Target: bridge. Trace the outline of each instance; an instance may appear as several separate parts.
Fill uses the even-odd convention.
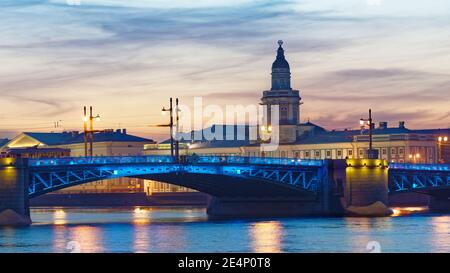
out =
[[[388,165],[384,160],[309,160],[286,158],[272,158],[229,156],[196,156],[182,157],[180,161],[170,156],[130,156],[128,157],[83,157],[36,159],[0,159],[0,225],[2,221],[1,214],[8,214],[3,223],[30,224],[28,200],[37,196],[73,186],[96,181],[122,177],[131,177],[149,179],[186,187],[206,193],[211,197],[208,203],[207,214],[212,217],[330,215],[344,215],[348,206],[364,207],[379,201],[387,206],[385,211],[377,212],[378,216],[387,214],[388,194],[412,191],[420,191],[437,196],[447,196],[450,182],[448,165],[427,165],[393,164]]]
[[[434,211],[450,211],[450,165],[446,164],[413,164],[407,163],[403,164],[395,163],[391,163],[389,166],[389,194],[399,194],[407,192],[414,192],[429,195],[430,199],[429,208]]]
[[[161,181],[194,189],[215,196],[225,196],[229,197],[238,196],[266,196],[268,192],[272,195],[296,195],[301,194],[314,196],[319,193],[321,184],[327,179],[327,169],[322,167],[327,163],[321,160],[301,160],[270,158],[228,157],[203,156],[184,158],[178,163],[172,156],[137,156],[133,157],[88,157],[49,159],[28,159],[28,167],[30,178],[28,193],[30,198],[72,186],[95,181],[123,177],[135,177]]]

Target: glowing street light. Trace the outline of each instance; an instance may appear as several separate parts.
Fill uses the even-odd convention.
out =
[[[368,158],[371,159],[377,159],[378,157],[378,150],[373,150],[372,137],[372,132],[374,125],[374,124],[372,121],[372,113],[370,108],[369,110],[369,118],[367,119],[361,118],[360,121],[361,130],[363,130],[367,124],[368,128],[369,126],[369,145]]]
[[[87,112],[87,108],[85,105],[84,110],[83,122],[84,132],[84,142],[85,156],[88,156],[88,152],[87,137],[89,134],[89,140],[90,144],[89,155],[93,157],[93,133],[98,131],[94,131],[93,126],[93,121],[100,121],[100,115],[98,114],[95,116],[93,116],[92,106],[90,106],[90,113],[88,117]],[[89,131],[87,128],[87,124],[89,121]]]
[[[413,161],[414,163],[415,164],[416,164],[418,159],[420,159],[421,155],[418,153],[414,154],[409,154],[409,159]]]
[[[444,161],[442,157],[442,145],[444,145],[444,142],[448,142],[448,136],[438,136],[437,140],[438,144],[438,163],[444,163]]]
[[[271,133],[273,129],[271,125],[269,125],[266,127],[265,125],[261,125],[260,128],[261,131],[265,133]]]

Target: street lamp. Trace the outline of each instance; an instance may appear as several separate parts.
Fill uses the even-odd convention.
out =
[[[414,164],[416,164],[418,159],[420,159],[420,157],[421,157],[419,153],[415,154],[410,154],[409,157],[410,160],[413,160]]]
[[[269,125],[267,127],[263,125],[261,125],[260,128],[261,131],[265,133],[271,133],[272,131],[272,127],[273,126]]]
[[[173,103],[173,98],[170,98],[169,104],[170,102],[170,104],[169,108],[162,107],[162,114],[165,115],[168,111],[170,114],[170,121],[168,125],[161,125],[164,127],[170,127],[170,137],[171,155],[173,158],[174,154],[177,161],[179,160],[179,141],[178,137],[179,127],[179,118],[180,114],[179,105],[179,100],[180,99],[176,98],[176,103],[175,108],[174,110]],[[175,132],[177,140],[174,140],[174,131],[173,133],[174,125],[174,112],[175,110],[176,125]]]
[[[170,127],[170,147],[171,157],[175,156],[174,155],[174,149],[173,130],[173,100],[174,99],[170,98],[169,103],[169,107],[168,109],[164,107],[162,109],[162,114],[166,116],[166,112],[169,112],[170,114],[170,121],[168,126]]]
[[[84,112],[83,121],[84,127],[84,144],[85,156],[88,156],[87,137],[88,133],[89,135],[89,140],[90,144],[89,155],[93,157],[93,136],[94,132],[100,132],[93,129],[93,121],[100,121],[100,115],[98,114],[95,116],[93,116],[93,110],[91,105],[90,108],[90,113],[88,117],[87,114],[87,108],[88,107],[84,106]],[[87,130],[87,122],[89,122],[89,130]]]
[[[369,118],[367,119],[361,118],[360,121],[361,130],[363,130],[367,124],[369,127],[369,144],[368,159],[377,159],[378,157],[378,151],[372,149],[372,132],[374,125],[374,124],[372,121],[371,109],[369,109]]]
[[[443,145],[445,144],[443,143],[448,141],[448,137],[446,136],[440,136],[437,138],[438,146],[438,163],[444,163],[444,161],[442,157],[442,145]]]

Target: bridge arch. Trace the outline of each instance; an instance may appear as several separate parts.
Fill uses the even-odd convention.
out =
[[[189,188],[218,197],[268,197],[267,195],[300,198],[308,197],[312,199],[316,198],[322,183],[327,177],[326,169],[317,163],[300,166],[291,162],[283,165],[278,162],[265,161],[266,164],[253,164],[247,161],[234,159],[225,162],[214,160],[214,156],[199,161],[179,163],[165,157],[145,157],[138,160],[134,156],[131,161],[121,157],[119,163],[112,159],[103,157],[100,159],[72,158],[30,161],[29,175],[30,181],[28,189],[29,197],[32,198],[47,193],[77,185],[103,180],[124,177],[133,177],[154,180]]]

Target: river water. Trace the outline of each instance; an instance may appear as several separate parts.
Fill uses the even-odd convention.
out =
[[[372,252],[450,252],[450,215],[432,214],[413,208],[395,212],[397,216],[381,218],[297,218],[226,220],[208,220],[204,208],[179,207],[174,208],[36,208],[32,209],[33,226],[17,228],[0,228],[0,252]]]

